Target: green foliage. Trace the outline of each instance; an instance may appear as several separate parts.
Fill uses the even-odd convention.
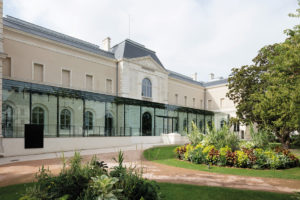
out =
[[[203,133],[201,133],[194,122],[192,120],[192,129],[190,133],[188,134],[187,135],[188,138],[190,142],[194,145],[198,144],[202,141],[204,137]]]
[[[161,195],[159,191],[159,187],[155,181],[150,181],[142,178],[142,172],[139,171],[134,168],[127,168],[123,166],[124,156],[122,152],[120,151],[117,159],[113,159],[117,162],[118,162],[118,166],[114,167],[110,173],[111,177],[116,177],[120,180],[116,183],[117,188],[122,188],[122,192],[121,193],[117,195],[118,199],[122,199],[139,200],[143,197],[146,200],[157,200],[161,199]]]
[[[240,150],[236,151],[237,159],[237,166],[239,167],[243,167],[241,168],[247,167],[249,158],[248,157],[246,153],[242,151],[238,151]]]
[[[114,193],[118,193],[123,191],[120,189],[114,189],[114,185],[118,182],[118,179],[114,177],[109,177],[106,175],[100,175],[102,176],[91,177],[92,181],[89,185],[89,190],[92,192],[87,192],[89,195],[89,199],[91,199],[91,195],[93,199],[102,200],[117,200],[117,198]]]
[[[268,131],[261,129],[260,129],[257,131],[254,130],[253,123],[252,125],[251,123],[250,128],[251,141],[253,144],[252,148],[266,148],[269,144],[269,137],[270,133]]]
[[[291,140],[293,145],[299,147],[300,147],[300,135],[299,134],[297,135],[292,136]]]
[[[183,158],[188,161],[198,164],[209,164],[221,166],[233,166],[242,168],[265,169],[284,169],[293,167],[297,167],[299,164],[299,159],[289,151],[280,147],[275,148],[274,150],[270,149],[264,150],[260,148],[242,148],[242,150],[233,151],[230,147],[226,146],[218,149],[213,145],[209,145],[204,147],[200,144],[196,146],[190,144],[183,146],[175,148],[177,149],[185,149],[184,156],[176,156],[179,158]],[[175,150],[176,153],[180,153],[181,151]]]
[[[218,149],[227,146],[234,150],[237,149],[238,149],[239,141],[240,141],[237,135],[233,132],[231,132],[229,127],[225,124],[222,128],[218,130],[214,127],[206,131],[209,133],[205,136],[205,137],[202,143],[204,146],[209,145],[213,145]]]
[[[107,165],[101,161],[97,161],[95,155],[90,162],[82,165],[82,159],[79,153],[75,152],[74,156],[69,161],[69,166],[64,158],[62,159],[63,163],[63,167],[58,176],[54,176],[49,170],[42,167],[36,175],[36,182],[31,187],[27,188],[26,192],[21,199],[24,200],[73,200],[108,200],[121,199],[125,200],[129,199],[138,200],[143,196],[145,200],[152,199],[160,199],[159,187],[155,182],[146,180],[142,178],[142,173],[137,173],[137,171],[132,168],[128,169],[123,166],[124,156],[122,152],[120,151],[117,159],[118,165],[111,170],[110,174],[108,174]]]
[[[228,80],[228,86],[229,90],[227,96],[236,103],[238,121],[239,120],[247,124],[254,123],[258,125],[258,128],[263,128],[272,132],[280,139],[282,144],[287,148],[290,143],[290,133],[299,129],[300,115],[298,110],[300,106],[300,62],[299,58],[300,50],[300,24],[291,29],[286,31],[287,37],[284,42],[266,46],[261,49],[258,54],[253,60],[254,64],[249,66],[243,66],[240,68],[234,68]],[[300,17],[298,8],[296,14],[289,15],[295,17]]]

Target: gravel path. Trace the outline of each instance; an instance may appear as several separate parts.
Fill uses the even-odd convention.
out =
[[[125,162],[126,166],[136,166],[143,169],[144,177],[161,182],[182,183],[198,185],[216,186],[254,190],[261,190],[275,192],[284,192],[289,193],[297,191],[300,191],[300,180],[277,179],[271,178],[251,177],[221,174],[205,172],[169,166],[156,163],[144,160],[142,156],[142,150],[130,150],[124,152]],[[55,174],[59,172],[62,166],[60,159],[57,158],[53,159],[18,162],[4,165],[0,165],[0,186],[3,186],[20,183],[25,183],[34,180],[34,175],[42,165],[50,169]],[[111,158],[116,157],[118,153],[103,153],[97,155],[98,159],[105,161],[109,167],[115,166],[117,164]],[[91,159],[92,155],[83,156],[83,160],[87,161]]]

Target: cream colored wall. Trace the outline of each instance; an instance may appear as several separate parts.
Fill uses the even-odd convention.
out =
[[[224,85],[219,85],[207,88],[206,97],[206,109],[214,111],[224,112],[226,113],[235,111],[235,107],[233,101],[232,101],[227,97],[226,96],[227,91],[228,93],[228,88],[226,84],[222,84]],[[212,103],[211,108],[208,108],[208,101],[212,99]],[[224,100],[221,108],[220,103],[221,98],[224,98]]]
[[[133,98],[143,100],[147,100],[155,102],[164,103],[168,103],[168,72],[163,69],[163,68],[154,62],[151,58],[147,57],[141,57],[143,58],[129,59],[125,59],[120,62],[120,90],[119,94],[124,97]],[[142,82],[144,78],[148,78],[151,82],[152,86],[152,98],[145,98],[141,96],[142,90]]]
[[[48,84],[61,85],[61,72],[63,68],[71,71],[71,87],[73,88],[85,90],[85,82],[86,74],[93,75],[93,90],[103,93],[106,93],[105,84],[107,78],[113,80],[113,89],[112,94],[115,94],[116,66],[116,62],[114,59],[110,59],[78,49],[70,47],[40,38],[10,29],[6,27],[4,30],[4,49],[10,58],[11,56],[12,70],[12,78],[30,81],[32,81],[33,67],[33,63],[38,63],[44,65],[44,83]]]
[[[168,103],[174,105],[176,105],[176,104],[175,94],[178,94],[178,103],[177,105],[182,106],[185,106],[185,103],[184,96],[187,96],[187,106],[189,107],[193,107],[193,98],[195,98],[195,106],[194,108],[200,109],[204,109],[203,106],[201,108],[200,101],[202,99],[204,103],[204,88],[200,86],[182,81],[171,77],[169,77],[168,82]]]

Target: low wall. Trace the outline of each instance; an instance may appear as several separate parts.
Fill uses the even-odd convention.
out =
[[[115,147],[128,146],[138,144],[158,144],[162,143],[162,136],[132,136],[130,137],[89,137],[67,138],[44,138],[44,148],[30,149],[24,149],[24,138],[3,138],[4,157],[9,156],[25,155],[56,152],[90,149],[97,149],[102,148]]]

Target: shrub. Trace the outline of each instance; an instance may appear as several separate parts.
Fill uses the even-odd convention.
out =
[[[196,148],[190,153],[189,157],[190,161],[194,163],[199,164],[205,163],[205,160],[206,162],[205,156],[203,152],[202,148]]]
[[[192,145],[196,145],[200,143],[203,140],[204,136],[199,130],[194,122],[192,120],[192,129],[190,133],[188,134],[187,135],[188,138]]]
[[[111,200],[117,200],[117,198],[114,194],[118,193],[123,191],[120,189],[114,189],[114,185],[118,182],[118,179],[114,177],[109,177],[106,175],[100,175],[102,176],[91,177],[92,181],[90,183],[87,191],[85,194],[84,199],[92,199]]]
[[[177,158],[183,160],[184,158],[184,154],[186,151],[186,145],[182,146],[180,146],[175,148],[174,151],[176,155]]]
[[[224,147],[220,149],[219,158],[219,165],[224,166],[228,164],[227,161],[227,154],[228,152],[232,152],[231,148],[227,146]]]
[[[226,125],[224,125],[221,129],[217,130],[216,129],[215,127],[210,128],[212,129],[207,129],[208,134],[205,137],[202,144],[205,146],[209,145],[213,145],[218,149],[222,148],[223,147],[228,146],[232,149],[234,150],[238,149],[239,142],[239,138],[238,137],[235,133],[231,132],[229,127]]]
[[[132,168],[128,169],[122,165],[124,157],[122,152],[120,152],[117,160],[118,164],[108,175],[107,166],[104,162],[97,161],[95,156],[88,164],[82,164],[82,159],[79,153],[75,152],[74,157],[69,160],[69,168],[65,159],[63,159],[63,167],[58,176],[52,175],[51,171],[42,167],[36,175],[37,182],[31,187],[27,188],[22,200],[40,200],[38,199],[47,200],[53,199],[62,200],[80,200],[111,199],[109,200],[118,199],[128,199],[139,200],[142,198],[146,200],[151,199],[157,200],[160,199],[159,186],[153,181],[149,181],[142,178],[142,175]]]
[[[269,143],[269,141],[271,133],[268,132],[268,131],[261,129],[260,129],[257,131],[254,130],[253,124],[251,124],[250,127],[250,133],[254,147],[252,148],[264,148],[268,147]]]
[[[239,168],[240,167],[244,168],[248,166],[248,161],[249,159],[246,153],[242,151],[238,150],[239,151],[236,151],[237,160],[236,164]]]

